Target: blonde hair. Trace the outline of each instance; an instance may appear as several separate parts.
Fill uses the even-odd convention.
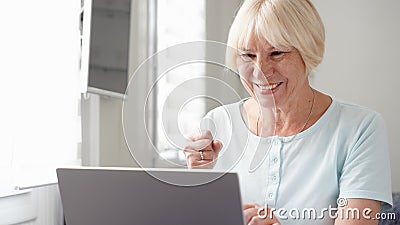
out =
[[[230,29],[227,44],[234,49],[227,50],[226,60],[227,66],[236,69],[236,65],[237,49],[247,48],[251,38],[257,38],[260,40],[266,40],[269,44],[278,49],[285,49],[293,47],[298,50],[302,58],[306,68],[307,75],[317,66],[321,63],[324,52],[325,30],[321,19],[313,4],[308,0],[245,0],[237,14]]]

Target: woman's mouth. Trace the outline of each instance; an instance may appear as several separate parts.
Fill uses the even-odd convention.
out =
[[[274,93],[280,85],[281,84],[283,83],[281,82],[277,82],[279,83],[273,83],[265,85],[260,84],[256,84],[256,85],[260,90],[262,94]]]

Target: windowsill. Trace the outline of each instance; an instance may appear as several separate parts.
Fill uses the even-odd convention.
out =
[[[28,190],[33,188],[40,187],[57,184],[58,182],[57,178],[56,169],[62,167],[72,167],[81,165],[81,160],[79,159],[66,161],[54,163],[53,165],[41,165],[21,166],[16,168],[8,167],[0,167],[0,178],[1,176],[0,185],[0,198],[2,198],[22,194],[27,192],[21,190]]]
[[[27,167],[22,168],[14,174],[15,178],[14,177],[15,190],[23,190],[57,184],[58,182],[56,171],[56,169],[62,167],[66,167],[81,166],[81,159],[77,160],[73,160],[61,163],[57,163],[56,165],[49,165],[38,167],[39,166]]]
[[[0,194],[0,201],[5,198],[10,197],[17,195],[21,195],[31,192],[31,189],[26,189],[24,190],[16,190],[2,191]]]

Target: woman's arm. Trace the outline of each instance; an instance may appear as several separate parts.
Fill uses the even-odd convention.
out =
[[[350,198],[345,200],[346,204],[342,207],[338,207],[338,212],[337,217],[335,221],[335,225],[377,225],[379,221],[376,218],[376,214],[380,212],[381,202],[375,200],[354,198],[350,200]]]

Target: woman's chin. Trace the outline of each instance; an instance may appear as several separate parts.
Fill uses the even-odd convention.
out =
[[[274,102],[260,102],[259,104],[261,108],[270,109],[275,109],[276,106],[275,106]]]
[[[274,97],[273,99],[272,95],[267,95],[269,96],[257,96],[257,99],[256,99],[258,103],[261,108],[269,108],[274,109],[276,105],[275,104]]]

